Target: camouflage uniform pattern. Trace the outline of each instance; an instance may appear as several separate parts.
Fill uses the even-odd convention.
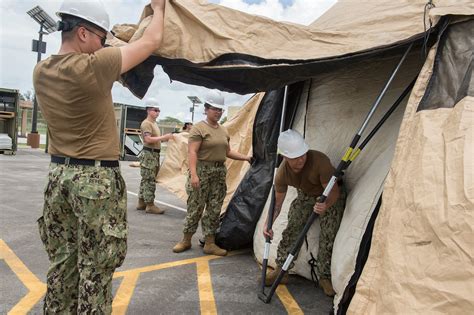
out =
[[[47,275],[47,290],[44,302],[44,314],[75,314],[79,313],[96,314],[110,314],[112,303],[112,278],[114,270],[124,262],[127,249],[127,221],[126,216],[127,204],[125,183],[118,168],[110,168],[87,166],[59,165],[51,163],[46,187],[44,193],[44,200],[43,216],[38,219],[40,236],[49,258],[50,266]]]
[[[140,165],[141,179],[138,197],[142,199],[147,203],[153,203],[155,198],[156,182],[156,177],[159,171],[160,167],[160,153],[143,150],[140,155]]]
[[[319,278],[331,279],[331,260],[333,244],[344,212],[346,195],[343,187],[340,187],[340,195],[337,201],[326,211],[324,215],[319,217],[321,230],[319,237],[319,247],[316,262],[316,270]],[[317,197],[308,195],[299,189],[297,197],[291,204],[288,214],[288,224],[282,234],[282,238],[278,246],[276,264],[282,267],[287,257],[289,252],[296,241],[300,232],[302,231],[313,210]],[[294,259],[289,268],[293,268],[294,264]]]
[[[200,218],[201,220],[201,227],[204,236],[215,235],[217,229],[219,225],[219,217],[224,198],[225,198],[227,189],[226,182],[226,176],[227,170],[225,166],[215,166],[199,165],[199,161],[197,167],[197,172],[200,182],[200,189],[195,189],[191,186],[189,173],[186,186],[186,190],[188,195],[187,204],[187,212],[183,233],[195,233],[197,229]]]

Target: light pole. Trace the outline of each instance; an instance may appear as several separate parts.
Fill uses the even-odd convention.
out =
[[[32,51],[37,53],[37,63],[41,61],[41,54],[46,52],[46,42],[43,42],[43,36],[51,33],[57,30],[56,23],[40,6],[37,6],[27,12],[28,15],[36,21],[40,25],[39,36],[38,40],[33,39],[32,44]],[[33,148],[38,148],[40,141],[40,136],[37,130],[37,117],[38,107],[35,93],[33,101],[33,105],[32,126],[31,131],[28,135],[27,143]]]
[[[194,117],[195,107],[196,107],[200,104],[202,104],[201,100],[196,96],[188,96],[188,98],[192,103],[193,104],[191,108],[190,106],[190,111],[192,114],[192,123],[194,123]]]

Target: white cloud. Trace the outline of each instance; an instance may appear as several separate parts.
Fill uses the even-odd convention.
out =
[[[250,4],[242,0],[222,0],[218,4],[225,6],[241,11],[271,18],[278,21],[284,21],[307,25],[311,23],[335,3],[335,0],[294,0],[291,5],[285,6],[279,0],[263,0],[258,3]]]
[[[59,7],[62,1],[58,0],[0,0],[0,8],[2,12],[2,19],[0,19],[0,38],[2,38],[0,45],[0,87],[19,89],[23,92],[32,89],[32,73],[36,60],[36,53],[31,52],[31,39],[37,39],[39,27],[25,12],[39,4],[49,14],[56,19],[55,12]],[[284,6],[277,0],[263,0],[256,4],[249,4],[241,0],[212,0],[216,3],[249,13],[261,15],[281,21],[287,21],[302,24],[309,24],[333,4],[336,0],[295,0],[289,5]],[[155,70],[155,78],[146,97],[158,97],[161,103],[163,116],[173,116],[181,119],[190,120],[189,108],[192,103],[187,99],[187,95],[196,95],[202,98],[206,91],[205,88],[170,81],[168,77],[158,66]],[[103,0],[110,15],[111,25],[119,23],[137,23],[143,8],[150,1],[144,0]],[[133,96],[129,91],[118,84],[113,87],[114,101],[123,103],[143,106],[144,102]],[[54,33],[43,37],[47,44],[47,52],[43,58],[58,51],[60,44],[60,33]],[[250,96],[225,93],[227,105],[242,105]],[[202,119],[202,108],[196,108],[195,119]]]

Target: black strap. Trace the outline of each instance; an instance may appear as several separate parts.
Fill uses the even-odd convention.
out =
[[[99,161],[87,159],[79,159],[67,157],[51,155],[51,163],[61,164],[72,165],[97,166],[106,167],[119,167],[119,162],[116,160],[109,161],[105,160]]]
[[[307,97],[306,102],[306,106],[304,118],[303,136],[303,138],[306,138],[306,133],[307,117],[308,111],[311,92],[312,84],[313,83],[312,78],[311,78],[309,82]]]
[[[161,150],[159,149],[157,149],[146,147],[144,145],[143,150],[144,150],[152,152],[155,152],[160,153]]]
[[[310,266],[311,272],[311,278],[316,287],[317,285],[318,287],[318,283],[319,284],[317,275],[316,270],[316,260],[314,257],[312,252],[310,252],[311,259],[307,261]]]

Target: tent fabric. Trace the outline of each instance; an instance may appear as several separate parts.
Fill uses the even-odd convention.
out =
[[[396,152],[384,188],[383,204],[375,225],[371,251],[347,314],[421,313],[438,314],[465,314],[474,308],[473,294],[474,290],[473,248],[474,200],[474,166],[472,161],[474,138],[474,96],[472,91],[452,107],[417,111],[420,101],[436,78],[433,74],[433,66],[439,61],[437,51],[443,51],[445,47],[434,46],[409,100],[396,146]],[[471,55],[471,66],[473,46],[468,47]],[[469,33],[473,30],[465,27],[464,32]],[[458,81],[449,85],[461,86]],[[456,67],[451,63],[445,69]]]
[[[185,188],[188,166],[188,153],[187,155],[189,133],[181,133],[175,135],[175,140],[168,143],[166,155],[157,178],[157,182],[175,194],[184,201],[188,200]],[[230,138],[230,144],[231,148],[243,154],[252,155],[252,139],[253,123],[263,94],[258,94],[249,99],[236,114],[223,125],[227,128]],[[222,209],[226,209],[228,204],[243,176],[251,166],[246,162],[227,159],[226,163],[227,171],[227,176],[226,180],[227,186],[227,192]]]
[[[312,78],[308,107],[306,106],[309,84],[307,80],[297,112],[293,128],[306,134],[306,140],[310,148],[326,153],[334,166],[338,164],[352,138],[358,129],[404,51],[395,50],[395,54],[389,54],[354,63],[344,68],[334,70],[330,69]],[[346,172],[344,182],[348,194],[344,216],[334,245],[332,264],[333,285],[338,295],[335,300],[340,298],[353,272],[361,238],[382,191],[383,182],[388,174],[406,99],[383,126]],[[366,134],[370,131],[402,92],[416,76],[423,63],[419,45],[408,56],[382,102],[368,126]],[[292,271],[311,280],[311,270],[308,262],[311,258],[310,252],[315,258],[318,251],[319,229],[318,219],[308,232],[308,247],[303,246]],[[269,264],[273,267],[276,256],[277,245],[281,238],[281,234],[287,223],[287,213],[290,203],[296,196],[296,190],[290,189],[283,205],[280,215],[273,225],[274,239],[270,252]],[[264,245],[263,230],[269,203],[268,201],[254,234],[254,251],[258,261],[262,260]]]
[[[330,63],[337,58],[345,58],[385,49],[411,40],[424,32],[423,14],[426,0],[405,1],[402,5],[393,1],[340,1],[318,20],[309,26],[278,22],[267,18],[248,14],[202,1],[174,0],[167,3],[165,18],[165,30],[164,39],[160,49],[142,65],[126,74],[124,82],[137,96],[143,96],[151,83],[154,65],[161,64],[172,80],[240,93],[247,93],[273,90],[288,84],[308,79],[326,63]],[[134,26],[129,24],[114,26],[113,31],[118,38],[108,43],[114,46],[118,46],[141,37],[151,18],[152,10],[146,6],[138,25]],[[435,25],[439,20],[440,15],[454,11],[462,15],[474,14],[474,4],[468,0],[460,1],[436,1],[436,8],[428,12]]]

